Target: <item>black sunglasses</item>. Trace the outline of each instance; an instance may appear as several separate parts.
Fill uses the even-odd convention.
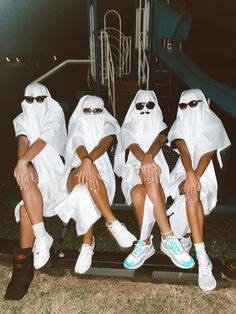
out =
[[[140,102],[135,104],[136,109],[138,110],[142,110],[145,106],[146,104],[146,108],[149,109],[153,109],[155,105],[155,103],[150,101],[148,102]]]
[[[201,100],[193,100],[188,103],[179,103],[179,105],[178,105],[181,110],[186,109],[188,105],[192,108],[196,107]]]
[[[103,109],[99,108],[93,108],[95,109],[88,108],[84,108],[83,111],[83,113],[87,115],[92,113],[96,115],[101,114],[103,111]]]
[[[25,96],[24,99],[27,103],[31,104],[35,101],[33,100],[36,100],[36,102],[41,103],[43,103],[44,99],[48,96],[36,96],[38,97]]]

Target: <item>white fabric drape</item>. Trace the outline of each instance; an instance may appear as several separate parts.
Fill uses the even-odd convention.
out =
[[[163,121],[163,117],[155,93],[151,91],[140,90],[138,91],[129,108],[123,123],[121,130],[121,135],[118,142],[115,160],[115,171],[117,175],[122,177],[122,190],[127,204],[131,204],[132,201],[130,192],[134,186],[141,183],[141,180],[139,174],[141,164],[130,151],[126,163],[125,161],[125,151],[131,143],[136,143],[145,152],[147,152],[154,140],[167,126]],[[149,237],[155,222],[155,218],[153,212],[153,205],[147,195],[145,203],[143,222],[140,238],[143,240]],[[167,197],[169,185],[169,170],[161,149],[154,159],[155,163],[159,165],[162,171],[160,177],[160,179],[163,189]],[[154,109],[149,109],[145,108],[141,110],[136,110],[135,105],[140,102],[154,102],[155,104]],[[149,114],[143,113],[141,112],[149,112]]]
[[[112,134],[118,136],[120,129],[119,125],[115,118],[105,109],[103,100],[99,97],[87,95],[81,98],[69,121],[68,136],[66,151],[66,176],[67,178],[71,169],[78,166],[82,163],[76,153],[76,149],[81,145],[85,147],[89,153],[97,146],[101,139]],[[84,234],[89,228],[101,216],[100,212],[96,207],[85,185],[81,186],[77,185],[64,201],[55,209],[60,218],[65,222],[68,222],[72,217],[76,222],[76,229],[78,235]],[[110,204],[112,203],[115,193],[115,176],[107,153],[105,153],[93,162],[95,164],[106,187]],[[99,108],[103,110],[101,114],[83,114],[83,108],[88,108],[92,109]]]
[[[193,108],[188,107],[182,110],[178,108],[176,119],[171,128],[168,135],[168,140],[171,142],[177,139],[183,139],[188,147],[191,157],[193,169],[197,169],[196,168],[202,155],[209,152],[216,150],[220,167],[222,167],[222,162],[220,152],[229,146],[230,142],[226,132],[221,121],[210,108],[204,95],[199,89],[193,89],[182,92],[179,103],[188,103],[194,100],[200,101],[197,106]],[[185,171],[180,158],[170,175],[172,196],[174,199],[174,203],[168,210],[168,215],[171,215],[170,218],[171,227],[176,236],[181,237],[190,231],[186,214],[185,197],[184,195],[179,195],[179,191],[178,186],[186,177]],[[216,205],[217,199],[217,191],[218,187],[212,160],[210,162],[204,173],[200,179],[201,186],[200,197],[204,210],[204,214],[207,216]]]
[[[55,215],[53,208],[65,195],[63,191],[62,178],[64,174],[65,168],[60,156],[65,156],[65,147],[67,135],[63,111],[61,107],[51,96],[48,90],[44,85],[37,83],[32,83],[25,90],[25,96],[35,97],[40,96],[47,96],[41,104],[35,101],[29,104],[25,100],[21,103],[22,111],[13,121],[16,136],[23,135],[27,136],[30,146],[39,138],[45,141],[47,144],[44,148],[32,161],[34,167],[38,173],[39,181],[38,186],[42,194],[44,206],[43,207],[43,212],[44,216],[51,216]],[[19,209],[23,202],[22,200],[16,207],[15,211],[16,219],[19,222]]]

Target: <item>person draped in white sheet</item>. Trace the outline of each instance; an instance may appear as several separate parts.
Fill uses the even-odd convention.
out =
[[[66,167],[70,173],[68,179],[67,185],[70,195],[55,209],[60,217],[64,222],[68,222],[72,217],[75,221],[78,236],[84,234],[82,247],[75,266],[75,272],[82,274],[86,272],[91,266],[95,242],[93,235],[93,224],[100,218],[101,214],[105,217],[107,229],[112,233],[120,246],[125,247],[130,247],[136,239],[115,217],[111,210],[110,204],[112,203],[115,192],[115,177],[107,152],[113,141],[120,131],[119,125],[115,118],[105,109],[103,100],[99,97],[87,95],[81,98],[69,121],[68,138],[66,149]]]
[[[167,218],[165,204],[169,186],[169,170],[161,149],[166,140],[165,131],[167,127],[163,120],[163,116],[154,91],[138,91],[129,108],[123,123],[115,157],[115,171],[117,175],[122,177],[122,188],[127,204],[133,203],[140,230],[140,238],[133,251],[124,261],[124,266],[129,269],[135,269],[139,267],[150,257],[155,253],[151,233],[154,223],[157,222],[162,234],[161,250],[168,255],[177,266],[184,268],[191,268],[194,264],[194,260],[184,251],[179,242],[173,235]],[[128,158],[125,163],[125,149],[129,150]]]
[[[47,262],[50,256],[49,251],[53,241],[52,237],[45,231],[43,220],[43,216],[54,216],[53,208],[63,195],[61,188],[61,180],[65,171],[63,162],[60,156],[64,156],[66,140],[66,129],[63,111],[59,104],[52,98],[47,88],[39,83],[31,83],[25,90],[23,103],[21,103],[22,111],[13,121],[16,136],[18,139],[18,161],[14,171],[14,175],[21,191],[22,201],[16,206],[15,213],[17,222],[20,221],[20,248],[17,248],[14,253],[14,269],[12,279],[7,289],[6,295],[6,299],[19,299],[23,297],[29,287],[33,274],[31,263],[33,258],[33,265],[37,269],[43,267]],[[32,246],[33,248],[33,257],[32,256]],[[22,261],[23,264],[19,266]]]
[[[177,163],[171,174],[173,205],[169,208],[168,213],[172,229],[174,233],[181,241],[186,250],[189,251],[191,247],[191,241],[190,232],[192,236],[197,256],[199,268],[199,273],[198,280],[200,288],[204,290],[213,290],[216,286],[216,282],[212,274],[212,265],[206,252],[203,240],[203,232],[204,214],[207,216],[216,205],[217,197],[217,182],[212,160],[213,154],[217,152],[218,159],[221,167],[222,164],[220,152],[229,146],[230,142],[221,121],[210,108],[204,95],[200,89],[192,89],[183,92],[180,97],[176,119],[171,128],[168,135],[169,141],[173,143],[180,153],[181,158]]]

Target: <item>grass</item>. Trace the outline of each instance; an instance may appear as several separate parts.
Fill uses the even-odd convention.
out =
[[[69,270],[65,270],[57,276],[49,275],[36,271],[35,276],[30,289],[25,297],[19,301],[4,301],[5,288],[9,280],[9,267],[0,265],[0,302],[1,314],[38,313],[72,314],[76,313],[101,314],[109,313],[136,314],[181,313],[185,313],[232,314],[236,312],[236,286],[226,288],[207,293],[202,292],[198,287],[192,286],[180,286],[176,285],[134,282],[117,279],[109,279],[76,277],[72,276]]]

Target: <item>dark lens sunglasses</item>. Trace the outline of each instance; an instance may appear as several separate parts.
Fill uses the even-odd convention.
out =
[[[93,113],[95,115],[101,114],[103,111],[103,109],[99,108],[93,108],[95,109],[88,108],[84,108],[83,111],[83,113],[87,115]]]
[[[136,103],[135,106],[137,110],[142,110],[145,106],[146,104],[146,108],[149,109],[153,109],[155,107],[155,103],[153,102],[138,102],[140,103]]]
[[[35,101],[33,100],[36,100],[36,102],[41,103],[43,103],[44,99],[48,96],[36,96],[38,97],[25,96],[24,99],[27,103],[31,104]]]
[[[201,100],[193,100],[188,103],[179,103],[179,105],[178,105],[181,110],[188,108],[186,107],[188,106],[192,108],[196,107]]]

